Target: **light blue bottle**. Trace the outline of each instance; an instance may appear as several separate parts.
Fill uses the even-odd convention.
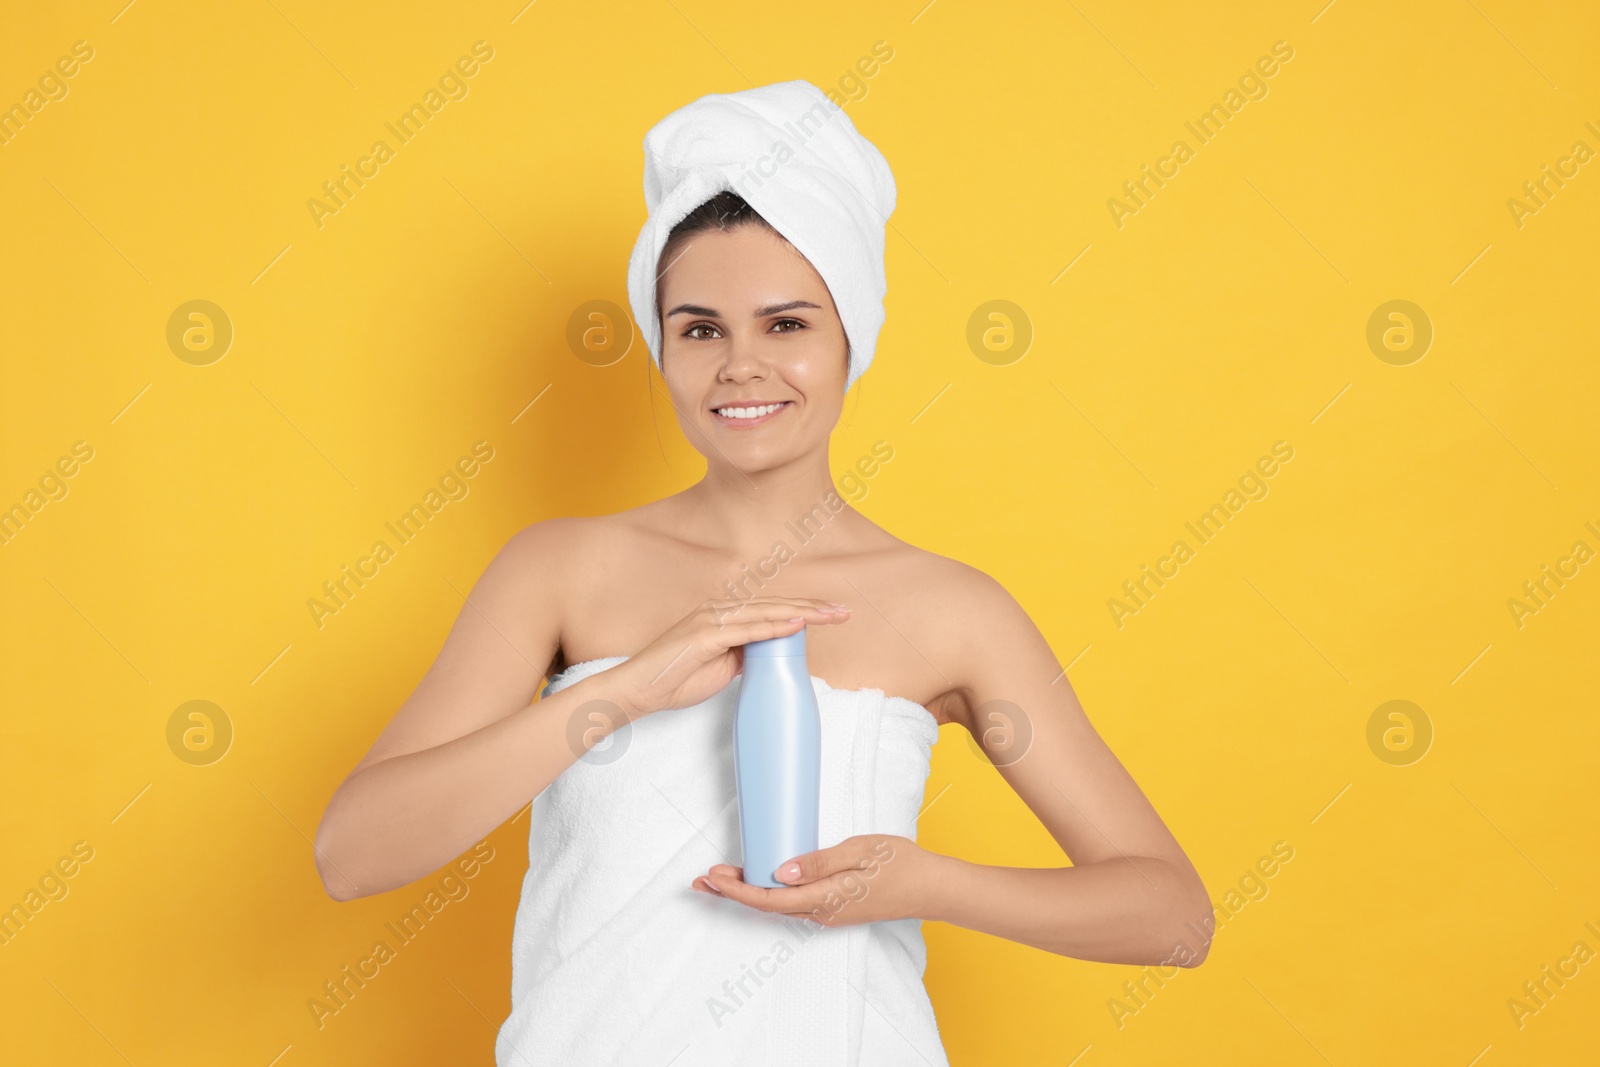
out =
[[[770,889],[785,886],[772,875],[781,863],[819,848],[821,722],[806,657],[805,628],[788,636],[744,644],[742,682],[734,726],[735,772],[745,882]]]

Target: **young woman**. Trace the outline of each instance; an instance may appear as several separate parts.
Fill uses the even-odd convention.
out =
[[[662,252],[656,290],[662,381],[685,434],[707,461],[705,477],[683,491],[618,514],[541,521],[517,533],[485,569],[430,671],[332,798],[316,837],[317,865],[329,893],[340,900],[388,891],[433,872],[534,800],[530,860],[514,943],[512,1008],[496,1048],[501,1064],[945,1063],[923,985],[922,919],[944,921],[1087,961],[1194,966],[1205,958],[1213,912],[1205,889],[1179,844],[1087,719],[1050,647],[1016,600],[983,572],[899,540],[839,498],[829,468],[829,441],[845,396],[852,347],[829,286],[813,264],[741,198],[724,190],[676,223]],[[730,736],[743,644],[802,631],[824,721],[824,842],[773,890],[748,885],[739,864]],[[924,850],[913,841],[932,742],[947,722],[969,731],[1073,862],[1067,868],[988,867]]]

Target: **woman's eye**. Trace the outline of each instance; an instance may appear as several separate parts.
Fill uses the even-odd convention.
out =
[[[717,327],[709,323],[697,323],[685,330],[683,336],[689,339],[713,339],[717,334]],[[802,321],[792,318],[785,318],[775,321],[773,328],[775,332],[795,332],[809,327]],[[793,327],[792,329],[778,329],[786,325]],[[710,331],[710,334],[701,334],[701,330]]]

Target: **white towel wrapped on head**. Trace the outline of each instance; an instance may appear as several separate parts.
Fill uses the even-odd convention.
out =
[[[896,182],[882,153],[856,130],[850,118],[824,92],[806,80],[790,80],[739,92],[705,95],[662,119],[645,137],[644,193],[649,215],[629,258],[628,289],[633,315],[658,366],[661,362],[661,330],[655,298],[660,255],[672,228],[692,210],[725,188],[738,194],[812,263],[827,285],[851,345],[846,390],[870,365],[884,320],[886,223],[896,204]]]

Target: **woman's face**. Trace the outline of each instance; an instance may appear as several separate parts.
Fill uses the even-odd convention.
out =
[[[695,234],[668,257],[657,287],[662,326],[662,372],[686,435],[710,463],[727,463],[746,473],[775,467],[821,447],[825,458],[828,437],[841,414],[847,370],[847,337],[825,282],[810,263],[783,238],[757,223]]]

